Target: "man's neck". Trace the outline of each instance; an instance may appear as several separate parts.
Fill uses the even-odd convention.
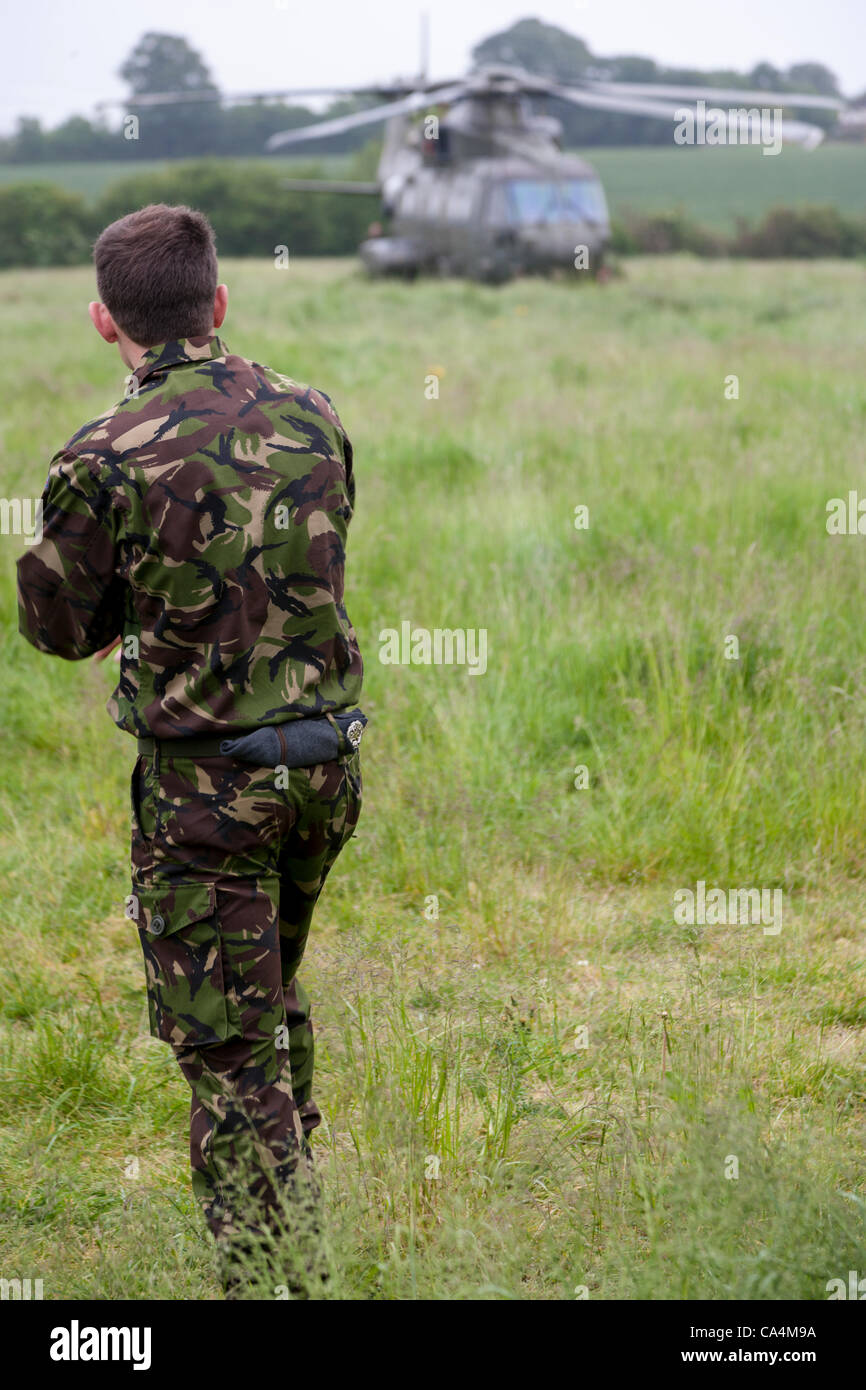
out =
[[[134,372],[143,362],[148,349],[134,343],[130,340],[118,344],[122,360],[130,372]]]
[[[151,349],[135,343],[124,335],[118,335],[118,348],[122,359],[130,372],[134,372],[143,362],[147,354]],[[216,326],[212,325],[205,336],[212,337],[217,333]]]

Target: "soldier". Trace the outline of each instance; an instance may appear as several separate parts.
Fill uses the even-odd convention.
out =
[[[144,954],[151,1033],[171,1045],[191,1091],[190,1140],[193,1188],[218,1243],[225,1288],[236,1285],[238,1253],[272,1230],[311,1161],[310,1134],[322,1119],[312,1095],[313,1039],[309,1000],[297,977],[316,901],[338,853],[354,830],[360,812],[361,655],[343,600],[345,543],[355,498],[351,445],[328,396],[230,352],[217,334],[226,314],[227,288],[218,283],[214,234],[204,215],[185,207],[152,205],[110,224],[94,244],[99,301],[89,305],[93,324],[130,370],[123,400],[108,413],[82,427],[52,459],[43,498],[43,535],[18,562],[20,630],[37,649],[72,661],[106,653],[120,643],[119,681],[107,708],[117,724],[139,742],[132,778],[132,890],[126,912],[136,921]]]

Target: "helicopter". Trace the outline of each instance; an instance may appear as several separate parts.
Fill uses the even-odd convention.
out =
[[[456,81],[420,82],[412,88],[392,86],[386,104],[272,135],[265,147],[270,152],[385,120],[385,137],[375,182],[290,179],[283,186],[297,190],[381,195],[387,232],[377,223],[358,251],[369,273],[413,278],[420,273],[439,273],[499,284],[519,274],[576,268],[602,275],[611,238],[610,218],[602,183],[591,163],[562,149],[562,126],[554,117],[533,112],[532,98],[557,97],[575,105],[673,121],[690,113],[681,102],[730,101],[759,103],[763,112],[773,100],[781,107],[843,107],[842,101],[817,95],[589,82],[574,88],[509,66],[487,65]],[[781,140],[814,148],[824,136],[820,126],[786,119],[778,135]],[[750,113],[740,106],[728,112],[714,111],[717,132],[747,130]]]
[[[147,94],[135,99],[138,106],[220,100],[255,102],[284,97],[334,95],[389,98],[371,107],[271,135],[264,148],[270,153],[384,121],[384,140],[375,181],[287,179],[283,186],[294,191],[379,195],[387,228],[377,221],[359,248],[360,259],[373,276],[391,275],[411,279],[422,273],[439,273],[499,284],[519,274],[578,268],[601,277],[611,239],[610,217],[601,180],[590,162],[563,150],[561,122],[534,110],[532,102],[553,97],[581,107],[670,122],[711,114],[717,143],[754,141],[768,114],[781,117],[783,109],[821,108],[835,111],[840,122],[846,119],[846,103],[838,98],[814,94],[580,80],[573,86],[511,66],[483,65],[461,78],[430,81],[423,75],[405,82],[350,88],[299,88],[222,98],[216,92]],[[821,126],[787,118],[776,122],[777,141],[813,149],[825,136]],[[737,102],[736,108],[706,110],[706,102]]]

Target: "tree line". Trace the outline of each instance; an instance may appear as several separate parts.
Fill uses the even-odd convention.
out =
[[[281,172],[266,162],[235,163],[224,159],[171,164],[158,171],[142,169],[109,187],[95,204],[46,182],[26,181],[0,189],[0,269],[21,266],[42,267],[84,264],[89,260],[93,241],[108,222],[150,202],[189,203],[206,213],[214,226],[220,256],[273,258],[275,266],[286,261],[279,248],[286,247],[290,257],[309,255],[352,255],[379,213],[379,198],[325,193],[307,194],[284,189]],[[613,250],[620,255],[683,252],[704,256],[795,257],[866,257],[866,219],[849,217],[833,207],[774,209],[755,225],[741,222],[733,236],[704,228],[680,211],[644,215],[628,214],[613,222]],[[322,171],[315,165],[298,172],[313,178]],[[370,152],[363,152],[355,161],[361,165]]]
[[[183,37],[151,32],[141,38],[118,73],[129,86],[126,107],[94,117],[75,115],[47,130],[36,116],[22,114],[13,133],[0,139],[0,162],[25,164],[70,161],[261,155],[268,136],[377,103],[376,97],[339,99],[319,114],[303,104],[269,100],[230,102],[222,96],[202,56]],[[641,56],[599,57],[579,38],[554,25],[527,18],[481,41],[473,50],[474,63],[508,63],[568,84],[583,78],[612,81],[730,87],[774,91],[799,91],[838,97],[837,77],[821,63],[802,62],[780,70],[766,61],[745,72],[665,67]],[[667,124],[634,116],[582,109],[551,99],[547,109],[562,122],[566,146],[665,144],[671,139]],[[347,152],[362,147],[370,133],[359,129],[316,143],[321,152]],[[165,91],[186,94],[189,100],[176,105],[148,107],[136,99]],[[832,127],[833,113],[810,112],[810,121]]]

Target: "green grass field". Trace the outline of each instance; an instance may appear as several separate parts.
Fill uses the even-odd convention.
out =
[[[365,812],[322,897],[303,974],[318,1022],[318,1159],[327,1192],[331,1299],[825,1299],[828,1280],[866,1269],[863,892],[866,863],[866,631],[861,626],[866,541],[825,532],[826,501],[861,485],[866,461],[866,282],[855,264],[754,264],[637,258],[608,286],[520,281],[500,291],[446,280],[409,286],[365,282],[351,262],[223,265],[234,299],[223,335],[231,348],[325,387],[355,441],[359,504],[350,539],[346,599],[366,657]],[[148,1038],[139,944],[121,908],[127,891],[128,784],[134,749],[103,712],[112,671],[43,658],[17,637],[13,580],[19,538],[0,537],[0,858],[4,947],[0,961],[0,1197],[4,1274],[44,1279],[45,1298],[219,1298],[214,1258],[190,1195],[186,1145],[188,1094],[167,1047]],[[52,450],[120,395],[123,369],[86,323],[89,271],[11,272],[0,277],[2,360],[4,496],[39,495]],[[378,633],[407,619],[415,625],[488,629],[488,671],[381,665]],[[783,890],[782,928],[676,924],[673,893],[696,884]],[[429,374],[440,376],[439,400],[424,396]],[[573,526],[578,505],[589,507],[589,529]],[[423,915],[435,893],[439,920]]]
[[[866,210],[866,144],[827,144],[811,152],[788,146],[775,156],[766,156],[756,147],[616,149],[590,150],[586,154],[601,176],[613,212],[620,216],[628,212],[649,213],[681,207],[700,224],[721,231],[732,231],[738,217],[757,222],[770,208],[829,204],[848,214],[862,216]]]
[[[723,231],[732,230],[738,217],[756,221],[773,206],[832,205],[847,213],[861,215],[866,209],[866,145],[830,143],[810,153],[788,146],[776,156],[764,156],[758,147],[709,148],[675,147],[590,149],[584,152],[602,178],[613,214],[666,211],[680,206],[701,224]],[[165,167],[164,162],[119,160],[112,162],[0,165],[0,186],[30,179],[46,180],[94,200],[108,186],[138,169],[143,173]],[[327,156],[321,159],[329,177],[350,177],[351,157]],[[309,155],[304,160],[284,159],[266,161],[290,172],[309,162]],[[253,178],[259,161],[246,160]]]

